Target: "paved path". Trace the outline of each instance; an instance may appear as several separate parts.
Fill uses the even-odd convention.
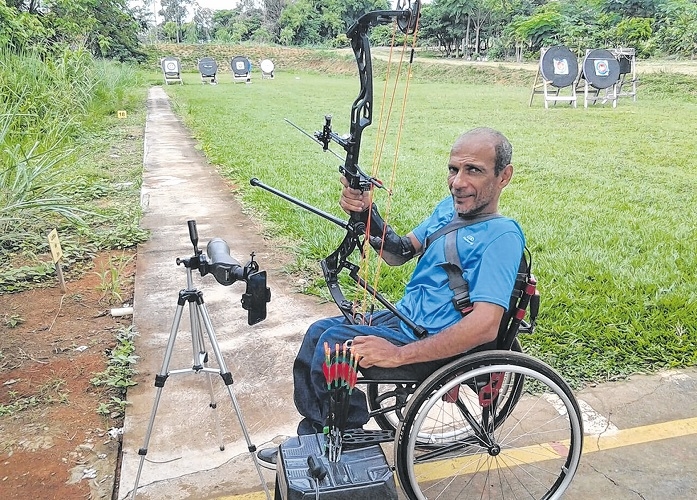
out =
[[[130,496],[149,420],[157,392],[153,382],[162,368],[180,289],[186,286],[186,272],[174,260],[193,255],[186,220],[197,219],[201,249],[213,237],[222,237],[230,244],[232,256],[244,264],[253,250],[262,269],[269,270],[272,299],[267,320],[253,327],[246,326],[246,314],[239,305],[244,283],[223,287],[210,276],[194,275],[194,286],[203,291],[223,359],[234,378],[233,390],[253,443],[263,447],[294,433],[298,418],[291,400],[290,365],[304,330],[313,319],[336,313],[334,307],[294,293],[282,272],[278,254],[259,236],[261,229],[240,211],[227,183],[196,149],[190,134],[173,115],[164,89],[155,86],[149,93],[146,130],[142,199],[145,210],[142,225],[153,232],[148,242],[139,246],[134,321],[140,336],[137,341],[139,385],[129,389],[119,499]],[[604,384],[581,391],[578,395],[586,414],[587,437],[580,469],[565,498],[610,500],[637,499],[652,500],[697,498],[697,368],[649,376],[635,376],[627,381]],[[162,391],[136,498],[149,499],[265,498],[258,473],[251,460],[230,397],[218,374],[211,375],[225,450],[220,452],[205,374],[192,373],[192,349],[188,312],[185,308],[168,369],[185,371],[169,377]],[[273,487],[274,473],[264,472],[264,479]]]
[[[292,360],[306,327],[315,319],[335,313],[334,307],[293,292],[280,270],[283,263],[274,249],[260,235],[261,229],[240,210],[227,181],[222,180],[197,149],[191,136],[171,111],[169,100],[161,87],[150,89],[146,124],[142,200],[144,208],[143,226],[151,231],[151,239],[139,246],[134,303],[134,323],[137,331],[138,385],[129,390],[125,425],[119,499],[126,498],[132,490],[149,419],[156,395],[155,375],[161,371],[176,309],[179,290],[187,287],[185,267],[176,265],[176,259],[192,257],[194,250],[188,234],[187,220],[196,219],[201,250],[212,237],[221,237],[228,242],[233,257],[244,265],[253,251],[261,269],[269,272],[269,286],[273,292],[267,320],[249,328],[240,301],[246,287],[242,281],[225,288],[212,277],[194,273],[194,286],[202,291],[223,359],[234,380],[232,386],[253,444],[262,447],[277,437],[294,434],[299,418],[294,409],[289,384]],[[192,343],[187,305],[184,309],[168,369],[183,369],[186,373],[169,376],[162,390],[140,482],[138,498],[204,498],[224,482],[230,482],[229,491],[259,490],[262,484],[252,462],[230,397],[219,375],[211,376],[222,424],[224,451],[219,450],[215,422],[209,405],[208,374],[192,372]],[[274,475],[267,472],[266,479],[272,483]]]

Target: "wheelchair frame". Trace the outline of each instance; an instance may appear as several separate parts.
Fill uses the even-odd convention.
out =
[[[532,333],[539,305],[536,282],[524,257],[507,311],[502,319],[496,341],[453,359],[425,379],[370,377],[370,369],[364,370],[358,383],[365,386],[370,414],[383,431],[348,431],[344,443],[394,442],[394,465],[401,488],[409,499],[478,497],[483,498],[511,498],[556,499],[567,489],[579,465],[583,442],[583,424],[579,406],[568,384],[547,364],[523,353],[517,337],[519,333]],[[529,307],[529,321],[523,321]]]

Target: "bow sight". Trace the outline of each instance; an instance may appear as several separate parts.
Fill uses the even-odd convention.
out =
[[[250,261],[243,266],[231,256],[228,244],[221,238],[214,238],[208,243],[205,256],[198,247],[198,235],[195,220],[187,221],[191,241],[194,248],[194,256],[189,258],[176,260],[177,265],[184,265],[188,271],[199,270],[201,277],[211,273],[219,284],[227,286],[241,280],[246,282],[247,286],[241,300],[243,309],[248,310],[248,324],[253,325],[265,319],[267,314],[266,303],[270,302],[271,295],[270,290],[266,285],[266,271],[259,271],[258,263],[254,259],[254,252],[250,256]]]

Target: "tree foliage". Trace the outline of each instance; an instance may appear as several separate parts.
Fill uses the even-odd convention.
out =
[[[53,0],[35,1],[0,0],[0,44],[18,50],[28,47],[37,48],[41,52],[50,52],[67,47],[85,46],[94,56],[124,60],[144,59],[144,54],[140,49],[138,36],[143,27],[129,6],[127,0]]]
[[[126,0],[0,0],[0,44],[14,50],[38,45],[44,50],[64,46],[86,46],[95,56],[121,59],[140,59],[139,41],[242,43],[260,42],[302,46],[347,46],[346,31],[357,18],[368,11],[392,8],[389,0],[239,0],[232,9],[213,11],[202,7],[194,0],[162,0],[156,16],[152,0],[133,2]],[[445,57],[536,58],[544,45],[563,44],[580,54],[588,48],[635,47],[639,56],[667,55],[697,58],[697,2],[693,0],[435,0],[423,6],[420,23],[419,45],[437,48]],[[389,28],[381,25],[370,30],[371,42],[378,44],[391,43]]]

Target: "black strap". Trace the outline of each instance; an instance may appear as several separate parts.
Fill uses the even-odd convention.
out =
[[[440,265],[447,274],[449,287],[453,292],[452,302],[455,308],[464,315],[468,314],[472,309],[472,304],[469,298],[469,288],[468,283],[462,276],[462,271],[461,262],[457,248],[457,230],[477,223],[501,217],[499,214],[488,214],[472,218],[464,218],[457,216],[450,222],[425,239],[424,246],[424,252],[435,241],[442,236],[446,234],[445,249],[445,254],[446,262]]]
[[[442,236],[452,231],[478,223],[502,217],[500,214],[493,213],[495,214],[487,214],[471,218],[465,218],[457,216],[450,222],[426,238],[424,242],[422,253],[425,253],[426,249],[436,240]]]
[[[453,294],[452,302],[454,307],[464,315],[470,312],[473,307],[469,298],[469,288],[468,283],[462,276],[462,269],[459,263],[460,261],[459,254],[457,250],[457,233],[453,231],[446,234],[445,249],[446,262],[440,265],[446,273],[448,277],[448,287],[452,290]]]

